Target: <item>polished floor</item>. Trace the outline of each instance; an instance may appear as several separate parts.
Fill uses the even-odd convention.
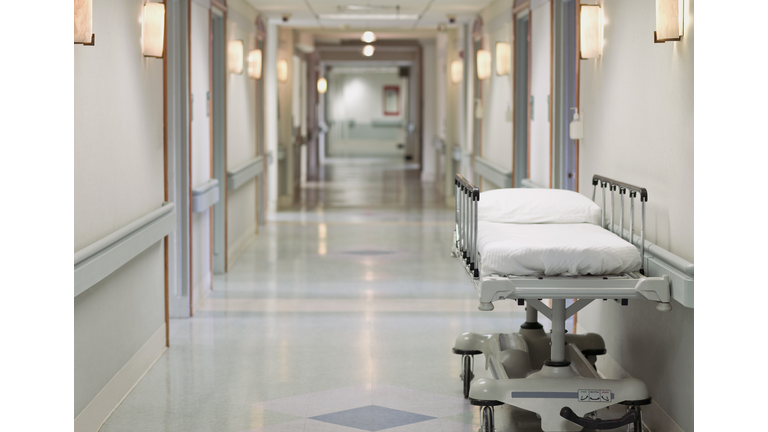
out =
[[[487,332],[514,331],[524,320],[524,310],[513,302],[497,302],[494,312],[478,312],[476,295],[459,264],[449,255],[454,213],[443,205],[434,185],[420,182],[417,168],[395,160],[336,160],[325,165],[322,181],[305,184],[295,208],[275,213],[227,274],[216,277],[213,290],[190,319],[171,320],[170,347],[102,427],[101,431],[222,431],[233,432],[342,431],[477,431],[480,426],[479,411],[462,398],[459,357],[450,353],[455,337],[465,331]],[[504,406],[496,409],[497,430],[540,430],[535,415]],[[485,373],[479,361],[475,371],[479,377]]]

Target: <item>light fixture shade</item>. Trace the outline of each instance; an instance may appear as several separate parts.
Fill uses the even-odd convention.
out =
[[[366,45],[363,50],[363,55],[364,55],[368,57],[372,56],[375,50],[375,49],[373,45]]]
[[[143,29],[142,40],[143,38],[143,52],[144,56],[155,57],[163,57],[164,39],[164,30],[165,4],[159,3],[146,3],[144,6]]]
[[[364,42],[369,43],[373,42],[377,40],[375,34],[371,31],[365,31],[360,39]]]
[[[503,75],[507,75],[510,73],[511,65],[511,44],[504,42],[496,42],[496,74],[499,76]]]
[[[683,34],[683,0],[656,0],[656,21],[655,42],[676,41],[680,41]]]
[[[238,74],[242,74],[243,70],[243,40],[233,40],[228,42],[228,69],[230,73]]]
[[[491,55],[490,51],[486,50],[478,50],[476,55],[477,59],[477,73],[478,79],[482,80],[490,78],[491,73]]]
[[[92,40],[93,29],[92,22],[92,0],[74,0],[74,43],[90,44]]]
[[[451,77],[451,81],[454,85],[462,82],[463,76],[463,60],[458,59],[451,62],[451,71],[450,69]]]
[[[580,58],[587,59],[596,58],[600,56],[601,48],[602,21],[601,16],[601,7],[594,5],[580,5]]]
[[[286,60],[282,59],[277,61],[277,77],[279,82],[287,82],[288,80],[288,65]]]
[[[249,51],[248,64],[248,77],[257,80],[261,78],[262,68],[262,51],[259,49]]]
[[[320,94],[325,94],[327,90],[327,80],[323,77],[322,77],[318,79],[317,84],[317,89]]]

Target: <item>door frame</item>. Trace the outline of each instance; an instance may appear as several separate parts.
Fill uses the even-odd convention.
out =
[[[515,42],[512,69],[513,95],[513,123],[514,127],[513,140],[513,164],[512,187],[522,187],[521,182],[522,179],[528,178],[530,171],[530,159],[531,109],[530,105],[531,95],[531,65],[532,61],[531,44],[532,25],[530,3],[527,2],[515,8],[512,13],[513,29],[514,38]],[[517,82],[519,65],[518,64],[518,39],[517,28],[519,20],[526,20],[528,24],[527,40],[526,71],[527,78],[525,99],[521,103]],[[526,149],[525,162],[526,170],[525,174],[518,181],[519,171],[515,169],[518,165],[517,157],[519,152],[517,135],[519,132],[518,127],[520,127],[518,114],[521,107],[525,107],[526,113],[525,127],[526,133]]]

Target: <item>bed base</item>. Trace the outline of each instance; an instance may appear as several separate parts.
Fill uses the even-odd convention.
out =
[[[591,333],[580,335],[566,334],[565,320],[596,299],[615,299],[624,302],[630,299],[654,301],[660,311],[672,310],[669,277],[646,277],[643,270],[619,275],[599,276],[526,276],[492,275],[480,277],[481,261],[476,247],[477,231],[477,205],[480,191],[460,175],[456,175],[456,225],[452,254],[460,259],[478,294],[480,311],[492,311],[494,301],[515,299],[526,304],[526,321],[518,333],[508,334],[499,333],[489,334],[463,333],[456,340],[453,352],[462,356],[465,395],[473,405],[480,406],[483,426],[480,432],[494,432],[493,406],[507,404],[536,413],[541,419],[542,430],[546,432],[575,432],[587,428],[601,430],[632,425],[636,432],[642,431],[641,406],[650,403],[651,397],[645,384],[636,378],[613,380],[600,378],[595,369],[596,356],[606,352],[603,340],[599,335]],[[641,231],[644,235],[646,189],[595,176],[592,184],[619,190],[621,195],[629,189],[631,199],[640,194],[643,212]],[[618,404],[627,405],[626,415],[618,419],[602,420],[596,418],[595,411]],[[485,354],[486,366],[494,378],[473,379],[473,356]],[[552,331],[547,335],[538,321],[538,312],[552,321]],[[578,299],[567,308],[565,299]],[[644,262],[644,242],[641,241],[640,251]],[[551,299],[551,307],[544,304],[541,299]]]

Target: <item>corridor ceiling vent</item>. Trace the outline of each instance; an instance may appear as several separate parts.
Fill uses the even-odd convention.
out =
[[[477,75],[478,79],[483,80],[488,79],[491,74],[491,55],[490,51],[486,50],[477,50]]]
[[[592,5],[580,5],[580,59],[590,59],[600,57],[602,41],[602,11],[600,6]]]
[[[262,67],[262,51],[259,49],[249,51],[248,62],[248,74],[249,78],[257,80],[261,79]]]
[[[242,40],[233,40],[228,42],[228,59],[227,63],[228,67],[228,72],[236,74],[242,74],[243,70],[243,55],[244,49]]]
[[[281,59],[277,61],[277,77],[279,82],[283,82],[284,83],[288,81],[288,65],[286,60],[285,59]]]
[[[663,43],[669,41],[681,41],[683,36],[684,20],[683,21],[684,13],[683,0],[656,0],[656,29],[654,32],[654,43]]]
[[[327,81],[324,77],[320,77],[317,82],[317,89],[320,94],[325,94],[327,90]]]
[[[146,3],[144,6],[144,11],[142,23],[142,44],[144,56],[150,57],[163,58],[164,38],[165,4],[161,3]]]
[[[365,32],[364,32],[361,38],[362,41],[366,43],[371,43],[375,41],[376,41],[376,37],[374,33],[371,31],[367,31]]]
[[[74,0],[74,43],[79,44],[93,46],[94,44],[95,37],[93,33],[92,12],[92,0]]]
[[[460,58],[451,62],[451,82],[454,84],[458,84],[462,82],[463,74],[463,62]]]
[[[497,76],[501,76],[510,74],[511,64],[511,44],[504,42],[496,42],[496,72]]]
[[[366,45],[363,49],[362,53],[367,57],[368,57],[372,56],[375,50],[374,46],[372,45]]]

